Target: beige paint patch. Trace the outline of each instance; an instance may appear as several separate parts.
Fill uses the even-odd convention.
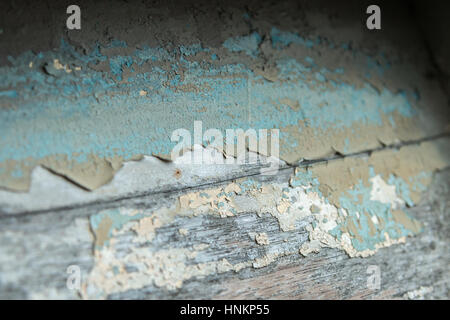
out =
[[[68,65],[66,64],[63,65],[58,59],[54,59],[53,62],[53,67],[58,70],[63,70],[67,73],[71,73],[72,71]]]
[[[31,171],[34,167],[39,165],[45,168],[54,174],[62,176],[74,184],[87,190],[94,190],[106,184],[112,180],[115,174],[123,165],[123,157],[103,158],[93,155],[87,156],[87,160],[82,162],[72,159],[70,161],[66,155],[58,156],[46,157],[38,161],[30,158],[23,161],[18,161],[10,160],[0,163],[0,187],[10,190],[17,191],[28,191],[30,186]],[[13,172],[20,172],[19,176],[10,174]],[[134,161],[139,157],[128,159]]]
[[[115,248],[116,243],[115,239],[111,239],[110,245],[95,251],[95,264],[83,285],[81,292],[82,297],[86,299],[99,298],[105,298],[108,294],[122,292],[132,289],[138,289],[150,285],[167,288],[169,290],[174,290],[181,287],[185,280],[196,277],[203,277],[211,274],[228,272],[229,271],[238,271],[243,268],[251,266],[251,262],[233,265],[225,259],[204,263],[195,264],[189,263],[201,251],[209,246],[202,246],[191,249],[183,248],[175,249],[161,250],[154,252],[145,247],[131,247],[130,252],[117,258]],[[132,272],[126,271],[131,265],[134,269]],[[140,238],[135,242],[142,242]]]
[[[139,239],[145,239],[145,241],[150,241],[154,238],[155,231],[158,227],[162,226],[162,223],[160,219],[156,216],[149,216],[151,217],[146,217],[139,220],[138,224],[131,228],[137,233]]]
[[[320,184],[319,188],[322,193],[327,193],[330,201],[339,207],[339,201],[342,191],[349,190],[361,180],[368,188],[371,177],[367,168],[370,167],[381,177],[375,179],[375,183],[378,183],[377,188],[371,193],[375,196],[378,189],[383,186],[379,184],[380,179],[387,181],[390,175],[393,175],[400,178],[407,183],[411,192],[411,198],[416,204],[420,199],[420,190],[414,190],[411,178],[419,176],[424,172],[432,172],[436,170],[440,170],[450,165],[450,155],[445,147],[449,139],[443,139],[436,142],[424,142],[419,145],[413,145],[403,147],[398,150],[392,149],[375,152],[369,157],[347,157],[341,160],[336,160],[317,164],[308,169],[318,180]],[[392,192],[392,188],[385,197],[393,197]],[[397,199],[393,205],[398,206],[400,200]],[[383,184],[384,191],[388,191]],[[428,181],[422,180],[425,184]],[[387,201],[387,198],[382,201]]]
[[[95,231],[95,245],[100,247],[104,245],[106,241],[110,240],[109,239],[109,233],[112,226],[113,222],[110,217],[104,217],[101,221],[98,227]]]
[[[12,190],[22,192],[28,191],[30,185],[31,171],[31,167],[35,167],[36,163],[33,159],[27,159],[27,163],[12,160],[8,160],[0,164],[0,188]],[[14,175],[13,172],[20,172],[20,175]]]
[[[288,141],[280,140],[280,158],[289,163],[296,163],[302,159],[306,159],[311,160],[329,157],[333,155],[337,152],[344,155],[355,153],[363,151],[376,149],[385,145],[397,144],[402,141],[407,141],[419,139],[425,134],[417,127],[417,123],[415,119],[407,119],[395,113],[391,116],[396,122],[395,127],[383,116],[383,126],[360,124],[355,124],[350,128],[330,130],[325,130],[310,127],[303,121],[299,121],[297,125],[293,126],[287,126],[280,129],[281,132],[288,134],[296,141],[301,148],[290,148]]]
[[[100,158],[94,155],[90,155],[87,161],[83,162],[79,162],[75,160],[68,160],[67,157],[51,158],[43,159],[42,164],[43,166],[49,169],[53,172],[63,176],[78,185],[88,190],[93,190],[111,181],[116,171],[119,170],[122,165],[122,158],[106,159]]]
[[[413,231],[411,232],[417,233],[421,230],[421,226],[420,222],[412,219],[404,212],[401,210],[393,210],[392,212],[394,220],[398,223],[402,225],[407,229]]]
[[[263,232],[264,233],[260,233],[256,234],[255,239],[256,243],[260,245],[266,245],[270,244],[270,242],[267,234]]]

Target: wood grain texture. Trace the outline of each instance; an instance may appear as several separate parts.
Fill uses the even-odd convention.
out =
[[[406,211],[424,224],[424,231],[416,237],[410,238],[405,243],[381,249],[373,256],[365,258],[350,258],[341,250],[325,248],[318,253],[303,257],[298,252],[298,247],[308,238],[302,222],[292,232],[280,232],[278,222],[270,215],[259,215],[250,212],[227,218],[204,216],[189,218],[177,217],[173,222],[158,229],[151,244],[146,244],[150,250],[169,248],[188,248],[205,243],[210,245],[196,257],[194,262],[204,262],[226,258],[230,263],[235,264],[262,257],[274,251],[287,253],[262,268],[247,266],[238,271],[231,271],[186,279],[180,288],[173,290],[152,285],[108,295],[112,299],[263,299],[340,299],[405,298],[407,293],[422,287],[427,288],[426,298],[448,298],[450,273],[448,244],[450,235],[448,220],[450,204],[450,169],[435,174],[432,185],[423,196],[420,204]],[[102,204],[67,210],[2,218],[0,233],[0,252],[1,298],[79,298],[79,294],[66,288],[67,273],[66,268],[70,265],[79,265],[85,278],[94,265],[93,248],[94,238],[89,227],[88,217],[109,207],[154,208],[165,204],[178,195],[175,193],[124,200],[111,204]],[[370,264],[381,267],[381,290],[367,290],[367,268]],[[131,245],[133,237],[131,232],[120,236],[118,251],[125,254]],[[261,246],[249,237],[249,232],[266,232],[271,244]],[[292,173],[287,170],[282,174],[271,178],[273,183]],[[188,229],[188,233],[184,236],[179,233],[180,228]]]

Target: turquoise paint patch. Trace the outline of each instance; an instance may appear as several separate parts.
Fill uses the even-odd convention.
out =
[[[248,179],[238,183],[239,186],[241,190],[238,194],[242,194],[253,191],[258,190],[262,187],[261,183],[255,180],[251,179]]]
[[[11,176],[15,178],[19,178],[23,177],[23,171],[20,169],[17,168],[13,170],[11,174]]]
[[[315,41],[308,39],[304,38],[295,33],[282,31],[274,27],[272,27],[270,34],[273,47],[279,49],[289,46],[291,44],[296,44],[304,46],[308,48],[312,48],[316,44],[320,44],[321,41],[319,37]]]
[[[391,239],[398,239],[405,236],[413,235],[412,231],[405,228],[402,224],[395,222],[392,213],[392,209],[390,205],[376,201],[370,199],[371,187],[365,187],[361,180],[353,189],[348,190],[346,194],[341,196],[339,199],[341,207],[347,211],[348,217],[341,216],[345,221],[329,232],[332,235],[340,239],[342,235],[341,228],[344,227],[349,231],[352,237],[352,245],[358,251],[371,250],[375,250],[375,245],[385,242],[385,233],[387,233]],[[400,195],[408,197],[408,192],[404,192],[408,186],[402,185],[401,189],[404,191]],[[349,225],[353,224],[357,230],[357,234],[350,230]],[[376,224],[368,220],[375,216],[379,223]],[[392,179],[389,183],[398,183],[398,179]],[[374,228],[371,232],[370,225]],[[403,199],[407,202],[407,197]]]
[[[113,222],[108,232],[108,238],[112,237],[112,230],[118,230],[124,226],[128,222],[142,219],[145,215],[141,213],[133,215],[126,215],[121,213],[119,209],[111,209],[113,210],[104,211],[97,214],[91,216],[90,219],[91,228],[95,231],[98,230],[103,219],[108,218]],[[105,240],[105,245],[109,244],[109,240]]]
[[[401,178],[395,176],[391,174],[388,179],[388,184],[393,185],[395,185],[396,191],[396,193],[400,195],[403,200],[405,201],[408,206],[413,206],[414,204],[411,198],[410,197],[410,192],[408,184]]]
[[[258,47],[261,42],[261,36],[257,32],[253,32],[253,33],[247,36],[238,37],[229,39],[224,42],[223,46],[232,52],[244,52],[248,55],[254,57],[258,55],[259,53]]]
[[[318,81],[323,82],[327,81],[326,80],[326,78],[321,74],[322,73],[316,72],[315,77]]]
[[[120,81],[122,80],[122,74],[124,70],[125,67],[128,68],[132,67],[133,61],[132,57],[126,57],[128,56],[123,57],[120,56],[112,58],[109,61],[111,73],[118,78],[116,79]]]
[[[0,93],[0,97],[13,98],[17,98],[18,96],[18,95],[17,91],[13,90],[10,90],[6,91],[1,91]]]
[[[306,58],[305,56],[305,61],[312,66],[315,66],[314,60],[310,57],[308,55]]]
[[[179,49],[182,54],[186,56],[193,56],[203,51],[205,52],[209,51],[209,49],[205,49],[199,44],[194,44],[190,46],[180,46]]]
[[[318,193],[322,198],[323,196],[319,189],[319,184],[320,186],[319,180],[315,177],[313,175],[311,171],[306,168],[305,169],[301,169],[297,170],[295,174],[292,178],[289,184],[293,187],[305,187],[310,186],[311,188],[307,190],[312,191]]]

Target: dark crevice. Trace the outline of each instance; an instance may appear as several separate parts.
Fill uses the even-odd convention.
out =
[[[450,93],[447,88],[446,84],[446,80],[447,76],[442,70],[436,58],[429,39],[423,26],[419,18],[420,13],[415,2],[409,3],[409,10],[412,14],[417,30],[422,40],[430,62],[432,67],[437,75],[437,79],[441,88],[447,97],[447,103],[450,107]]]

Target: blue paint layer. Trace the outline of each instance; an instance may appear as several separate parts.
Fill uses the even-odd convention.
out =
[[[11,60],[13,67],[2,67],[0,75],[0,91],[10,93],[0,95],[0,99],[15,97],[18,108],[1,109],[0,143],[3,147],[0,151],[0,163],[6,160],[23,160],[30,157],[38,159],[52,155],[67,155],[70,159],[85,160],[87,155],[94,154],[101,157],[122,156],[126,159],[138,154],[169,154],[175,143],[170,141],[171,133],[180,127],[193,131],[194,120],[202,120],[204,132],[210,127],[224,131],[229,128],[255,129],[280,128],[297,125],[301,120],[310,127],[322,130],[350,128],[355,124],[382,125],[382,118],[396,112],[405,117],[412,117],[415,111],[404,94],[391,92],[385,89],[378,93],[369,85],[357,88],[345,82],[335,82],[332,90],[327,79],[328,69],[315,70],[310,64],[304,64],[292,58],[285,58],[277,61],[279,81],[270,83],[243,64],[218,65],[206,62],[190,61],[186,58],[210,50],[199,45],[185,46],[169,51],[162,48],[143,47],[126,56],[108,57],[102,54],[103,47],[97,45],[86,55],[80,54],[63,40],[59,53],[47,52],[35,55],[28,53]],[[256,32],[249,36],[227,40],[224,44],[231,52],[244,52],[252,56],[256,55],[261,38]],[[81,66],[82,70],[55,77],[45,74],[38,68],[29,69],[28,64],[32,60],[37,67],[57,57],[64,64]],[[272,41],[277,44],[301,43],[309,47],[309,42],[294,34],[282,33],[274,29]],[[89,69],[88,64],[107,62],[109,70],[102,72]],[[282,139],[292,148],[297,147],[298,142],[288,134],[282,132]],[[286,98],[300,103],[300,110],[294,110],[281,101]],[[115,47],[126,48],[126,43],[114,40],[107,48]],[[127,79],[122,78],[125,68],[132,73]],[[345,78],[345,69],[334,72]],[[133,72],[146,65],[147,72]],[[317,79],[313,87],[310,75]],[[148,93],[142,97],[139,93],[143,89]],[[185,91],[179,88],[192,88]]]
[[[248,36],[244,36],[230,39],[226,40],[223,45],[225,47],[232,52],[244,52],[248,55],[254,57],[259,54],[258,48],[261,41],[261,37],[256,31]]]
[[[352,245],[358,251],[371,250],[375,250],[375,246],[385,241],[385,233],[387,233],[391,239],[397,239],[411,235],[413,235],[413,231],[406,228],[403,224],[396,222],[392,213],[392,208],[390,204],[382,203],[371,199],[371,187],[366,187],[360,180],[359,183],[339,198],[341,207],[347,211],[348,215],[341,224],[334,229],[330,233],[340,239],[342,235],[341,230],[343,228],[349,231],[352,237]],[[401,196],[407,203],[409,200],[409,191],[408,187],[404,181],[400,182],[401,178],[396,178],[395,181],[390,179],[388,184],[401,184]],[[378,224],[373,223],[370,219],[375,216]],[[356,234],[352,231],[352,227],[357,230]]]

